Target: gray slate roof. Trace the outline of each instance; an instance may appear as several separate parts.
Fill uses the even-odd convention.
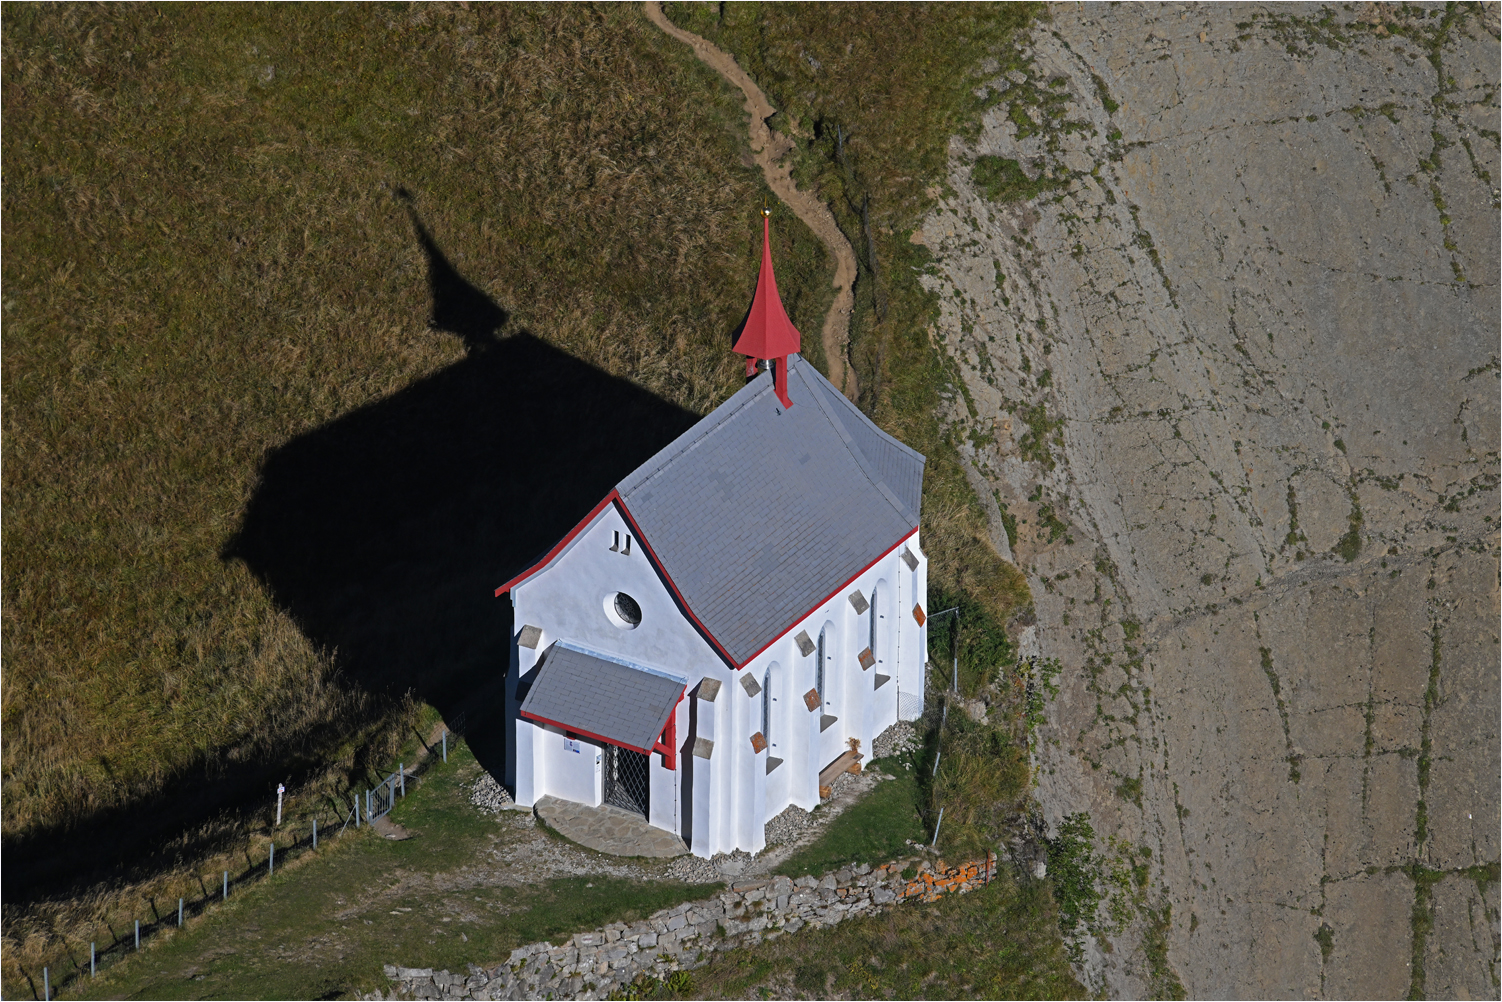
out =
[[[619,484],[618,491],[645,538],[695,616],[738,665],[743,664],[918,526],[924,457],[880,430],[808,363],[795,354],[789,358],[789,395],[795,405],[785,411],[775,397],[770,373],[761,374]]]
[[[622,661],[597,656],[570,646],[556,644],[547,652],[520,710],[575,731],[587,732],[647,753],[653,747],[684,690],[687,681]]]

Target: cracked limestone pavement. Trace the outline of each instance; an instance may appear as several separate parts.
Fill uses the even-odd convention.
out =
[[[1498,477],[1499,63],[1498,7],[1058,5],[991,86],[1002,93],[978,137],[951,147],[951,192],[913,236],[937,257],[929,282],[945,304],[937,332],[961,365],[949,416],[977,484],[994,500],[993,535],[1016,518],[1014,554],[1034,589],[1039,647],[1069,670],[1039,753],[1039,792],[1050,821],[1084,810],[1109,840],[1100,936],[1079,943],[1085,982],[1120,998],[1182,989],[1192,996],[1497,997],[1499,814]],[[1013,201],[973,165],[1019,164],[1030,200]]]

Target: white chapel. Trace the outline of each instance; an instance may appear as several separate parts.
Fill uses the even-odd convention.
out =
[[[764,824],[791,804],[810,810],[821,800],[821,778],[869,753],[873,739],[896,721],[917,719],[924,707],[926,560],[918,539],[924,457],[879,429],[799,354],[800,338],[778,298],[765,218],[763,256],[753,305],[733,347],[748,358],[746,385],[624,480],[534,565],[495,590],[512,601],[515,627],[506,686],[507,785],[523,807],[549,796],[593,806],[612,804],[680,836],[696,856],[765,847]]]

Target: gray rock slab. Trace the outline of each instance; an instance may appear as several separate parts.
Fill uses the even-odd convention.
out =
[[[1431,888],[1431,930],[1426,942],[1424,980],[1425,995],[1430,998],[1481,999],[1496,995],[1498,981],[1496,925],[1496,884],[1491,885],[1491,902],[1487,901],[1476,882],[1458,876],[1445,878]]]
[[[688,848],[676,834],[650,825],[645,818],[609,805],[591,807],[545,796],[536,802],[535,811],[538,818],[564,836],[586,847],[614,855],[656,858],[671,858],[687,854]]]
[[[1324,991],[1328,998],[1398,998],[1407,996],[1411,981],[1413,885],[1403,874],[1364,874],[1327,886],[1327,921],[1333,930],[1333,948],[1325,968]]]
[[[974,480],[1022,523],[1013,555],[1033,586],[1039,653],[1061,659],[1063,684],[1043,733],[1038,792],[1049,821],[1088,809],[1098,831],[1153,848],[1151,887],[1173,906],[1168,963],[1191,996],[1404,995],[1409,989],[1411,882],[1391,866],[1467,867],[1499,859],[1498,510],[1499,149],[1497,8],[1443,15],[1396,7],[1061,5],[1028,47],[1033,81],[1062,80],[1070,131],[1019,136],[1008,106],[1016,80],[973,141],[952,144],[951,189],[915,236],[936,254],[930,284],[943,306],[935,331],[958,361],[977,416],[956,396],[950,423],[990,444],[963,447]],[[1167,990],[1148,976],[1138,926],[1078,972],[1091,988],[1123,998]],[[1016,159],[1032,175],[1051,173],[1061,186],[1031,202],[1000,205],[981,197],[969,170],[980,154]],[[1061,539],[1038,531],[1044,501],[1068,527]],[[1313,936],[1322,920],[1336,931],[1328,959]],[[1434,928],[1437,951],[1459,927]],[[1059,422],[1038,442],[1037,417]]]

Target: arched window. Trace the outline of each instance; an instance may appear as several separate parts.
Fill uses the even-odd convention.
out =
[[[771,724],[772,720],[772,672],[769,665],[764,674],[762,689],[761,724],[761,731],[769,746],[772,744]]]
[[[816,672],[815,688],[822,704],[825,698],[826,667],[827,651],[826,630],[821,629],[818,640],[817,649]]]

